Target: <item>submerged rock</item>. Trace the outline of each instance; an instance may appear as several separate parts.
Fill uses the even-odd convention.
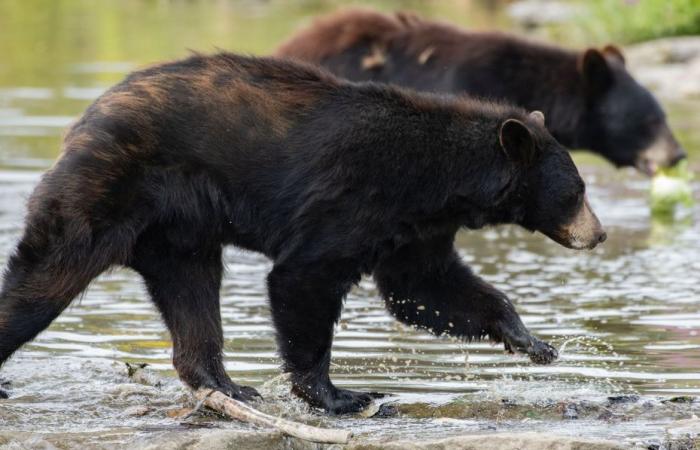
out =
[[[579,413],[577,405],[574,403],[568,403],[564,408],[564,412],[563,410],[562,416],[564,419],[571,420],[578,419],[579,417]]]
[[[630,403],[634,403],[638,402],[640,398],[639,395],[632,394],[626,395],[608,396],[607,399],[610,404]]]

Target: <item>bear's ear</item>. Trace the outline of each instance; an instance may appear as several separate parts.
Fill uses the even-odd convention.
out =
[[[523,122],[515,119],[508,119],[502,123],[499,133],[499,141],[502,148],[510,159],[517,163],[530,164],[534,158],[535,148],[535,144],[534,139],[530,131]]]
[[[543,127],[545,126],[545,117],[544,115],[541,111],[535,110],[531,112],[530,111],[529,117],[537,123]]]
[[[585,51],[579,58],[579,70],[583,78],[585,84],[587,88],[594,92],[600,92],[604,91],[612,84],[613,78],[612,71],[603,53],[596,49],[591,48]]]
[[[613,58],[618,61],[621,65],[625,66],[625,58],[621,50],[615,45],[610,44],[603,47],[603,52],[604,56]]]

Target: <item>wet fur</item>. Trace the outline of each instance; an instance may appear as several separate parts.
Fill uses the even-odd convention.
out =
[[[47,327],[99,274],[113,266],[131,267],[141,275],[173,338],[173,361],[181,379],[194,388],[208,386],[247,401],[257,393],[230,380],[223,367],[219,291],[222,275],[222,246],[229,245],[260,252],[275,262],[267,281],[279,349],[298,395],[334,414],[357,411],[370,401],[371,395],[338,389],[329,381],[328,370],[334,325],[340,316],[343,298],[363,274],[374,274],[390,312],[405,323],[470,340],[488,337],[545,364],[556,357],[556,351],[529,334],[506,296],[474,275],[456,255],[452,241],[459,227],[478,228],[497,223],[518,223],[531,229],[555,229],[570,220],[577,205],[535,201],[541,193],[581,196],[583,185],[569,157],[540,124],[518,108],[460,98],[421,94],[380,85],[348,83],[309,66],[267,58],[248,58],[225,53],[212,56],[199,55],[136,72],[95,101],[67,134],[61,157],[43,177],[30,198],[24,233],[8,265],[0,297],[0,363],[5,362],[17,349]],[[506,152],[499,142],[499,131],[505,119],[517,119],[538,146],[525,156],[517,146]]]

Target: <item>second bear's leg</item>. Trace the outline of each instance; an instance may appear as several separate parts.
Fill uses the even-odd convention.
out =
[[[255,389],[234,383],[226,373],[223,363],[223,335],[220,317],[219,292],[222,273],[221,248],[211,249],[202,248],[195,252],[180,253],[164,245],[159,247],[157,238],[152,238],[148,246],[141,246],[132,265],[145,279],[147,288],[154,302],[160,311],[170,332],[173,343],[173,363],[181,380],[194,389],[202,387],[216,389],[235,399],[248,401],[260,396]]]
[[[437,335],[446,334],[470,340],[478,340],[488,335],[491,340],[504,343],[506,349],[528,354],[534,363],[548,364],[558,357],[556,349],[532,336],[523,323],[507,296],[477,276],[463,263],[454,249],[451,235],[431,240],[412,243],[401,248],[380,263],[373,274],[390,312],[401,322],[427,330]]]
[[[350,289],[353,280],[348,280],[342,267],[309,267],[305,270],[297,266],[290,268],[276,265],[268,277],[268,284],[273,320],[276,328],[279,350],[284,362],[284,370],[291,373],[294,392],[314,406],[320,407],[333,414],[341,414],[362,411],[372,400],[373,394],[349,391],[335,387],[329,377],[329,369],[334,326],[340,316],[343,298]]]

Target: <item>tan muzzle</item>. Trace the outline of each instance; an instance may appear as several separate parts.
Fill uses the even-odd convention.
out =
[[[673,135],[668,127],[664,126],[658,134],[657,138],[645,149],[639,154],[635,164],[638,170],[649,176],[653,176],[660,168],[672,167],[687,156],[686,152],[682,148]]]
[[[588,200],[585,197],[581,208],[569,223],[564,226],[556,233],[551,238],[560,244],[568,248],[575,249],[592,249],[606,240],[607,235],[597,217],[590,207]]]

